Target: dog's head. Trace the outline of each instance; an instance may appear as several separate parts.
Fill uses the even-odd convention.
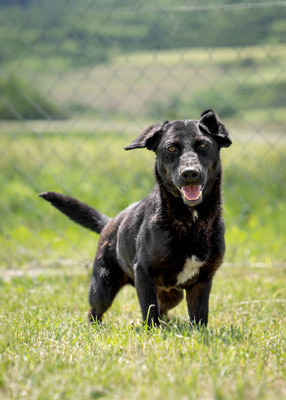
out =
[[[220,170],[220,165],[219,150],[223,147],[229,147],[232,142],[225,127],[221,122],[216,114],[213,110],[207,110],[202,113],[200,120],[181,120],[170,122],[166,121],[160,124],[152,125],[140,134],[129,146],[125,147],[126,151],[137,148],[146,148],[155,152],[157,156],[157,171],[163,185],[176,197],[182,197],[184,203],[190,206],[194,206],[198,204],[203,200],[204,194],[210,190],[210,181],[217,175]]]

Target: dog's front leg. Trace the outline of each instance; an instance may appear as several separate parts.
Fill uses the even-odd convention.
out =
[[[134,269],[135,275],[135,285],[142,313],[143,321],[146,321],[148,326],[151,328],[153,324],[158,326],[160,324],[159,320],[158,303],[156,291],[156,278],[149,275],[148,270],[138,263],[136,264]]]
[[[209,303],[209,298],[212,285],[212,278],[211,280],[199,282],[190,288],[186,290],[186,297],[188,308],[189,315],[191,324],[198,324],[207,325],[208,321]]]

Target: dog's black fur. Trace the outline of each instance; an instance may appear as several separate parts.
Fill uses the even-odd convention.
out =
[[[202,115],[200,120],[185,120],[161,123],[151,126],[138,136],[126,149],[146,148],[156,153],[155,175],[157,183],[152,192],[144,199],[131,205],[112,219],[73,198],[52,192],[42,193],[42,197],[79,224],[101,234],[94,263],[89,294],[91,309],[89,313],[90,321],[101,320],[102,316],[111,305],[117,293],[125,284],[130,283],[135,285],[140,303],[143,319],[148,325],[159,324],[160,317],[181,301],[185,289],[189,315],[191,323],[207,324],[209,298],[214,274],[221,264],[225,250],[224,235],[224,225],[222,217],[220,148],[231,146],[231,141],[227,131],[213,110],[207,110]]]

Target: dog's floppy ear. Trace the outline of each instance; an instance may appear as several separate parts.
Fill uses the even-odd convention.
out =
[[[212,109],[210,109],[205,111],[201,114],[201,118],[199,122],[199,125],[202,130],[216,139],[216,140],[220,147],[229,147],[232,143],[232,142],[226,129],[224,125],[222,124],[217,115]]]
[[[125,150],[130,150],[138,148],[148,148],[146,149],[155,151],[161,135],[162,134],[164,125],[168,123],[168,121],[163,122],[165,123],[160,123],[153,125],[152,125],[146,129],[128,146],[124,147]]]

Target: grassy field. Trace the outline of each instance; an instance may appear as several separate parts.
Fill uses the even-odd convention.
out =
[[[65,266],[61,264],[45,269],[32,270],[22,276],[2,275],[1,284],[1,303],[4,307],[0,319],[1,356],[0,399],[47,399],[95,399],[99,398],[116,399],[221,399],[284,399],[286,394],[285,375],[285,286],[280,283],[285,281],[285,269],[222,268],[217,275],[211,297],[209,329],[190,328],[187,319],[187,311],[184,302],[171,312],[169,321],[160,328],[149,331],[140,323],[139,308],[134,289],[126,287],[118,296],[101,326],[89,327],[86,318],[89,271],[72,263]]]
[[[1,140],[8,153],[3,153],[0,160],[1,176],[1,235],[0,346],[1,352],[0,399],[94,399],[98,398],[119,399],[249,399],[284,399],[286,394],[285,377],[285,202],[285,169],[279,167],[285,164],[285,144],[273,141],[270,146],[259,140],[246,147],[246,141],[238,141],[231,148],[223,150],[225,207],[227,249],[225,266],[217,273],[211,298],[209,329],[190,328],[184,303],[170,313],[170,320],[159,329],[149,332],[141,324],[138,303],[134,288],[125,288],[118,296],[101,326],[89,327],[86,322],[88,285],[92,258],[96,247],[97,236],[70,222],[38,197],[36,193],[46,190],[57,190],[70,193],[110,215],[144,196],[153,186],[152,166],[154,155],[144,150],[125,153],[121,148],[131,141],[131,136],[106,134],[93,136],[76,134],[71,136],[23,134],[19,136],[3,135]]]
[[[12,70],[10,93],[17,84],[17,79],[21,82],[21,93],[15,93],[13,98],[8,98],[9,102],[16,105],[21,113],[28,119],[39,110],[26,110],[30,104],[21,94],[23,92],[29,97],[33,96],[33,87],[43,101],[51,103],[51,110],[45,105],[49,114],[57,116],[61,115],[78,120],[100,118],[102,122],[107,119],[136,120],[144,118],[148,120],[175,119],[187,118],[191,115],[199,115],[206,108],[214,108],[221,116],[234,118],[238,123],[242,118],[250,124],[268,125],[283,132],[286,120],[285,113],[286,105],[285,100],[286,76],[284,66],[286,62],[286,45],[272,45],[229,48],[193,48],[189,49],[140,52],[135,52],[112,57],[109,62],[91,67],[67,68],[62,71],[47,68],[47,63],[37,68],[37,64],[22,62],[20,70],[17,63],[4,67],[7,76]],[[8,87],[2,87],[0,82],[0,87],[4,96],[8,97]],[[35,103],[41,103],[38,97]],[[42,113],[45,120],[47,115]],[[58,112],[53,111],[53,106]]]
[[[284,90],[284,80],[281,68],[286,58],[285,47],[272,45],[266,62],[264,48],[200,50],[180,53],[169,51],[152,54],[132,54],[127,61],[119,57],[106,67],[72,70],[63,75],[38,73],[39,82],[53,100],[68,112],[73,111],[74,121],[2,123],[0,127],[0,197],[0,305],[0,399],[139,399],[260,399],[282,399],[286,398],[285,371],[285,302],[286,182],[285,112],[285,105],[275,106]],[[170,320],[160,328],[148,332],[141,323],[138,303],[134,288],[123,288],[101,326],[89,327],[86,322],[88,284],[98,236],[74,224],[38,197],[38,193],[48,190],[59,191],[77,197],[112,217],[131,203],[144,197],[154,185],[153,169],[154,155],[144,150],[126,153],[123,149],[137,134],[153,121],[180,116],[198,117],[210,98],[204,94],[207,88],[222,109],[230,97],[240,102],[239,114],[225,120],[235,143],[228,149],[223,149],[225,211],[227,248],[224,265],[215,277],[210,306],[210,323],[207,329],[189,328],[185,302],[170,313]],[[178,87],[188,89],[178,98]],[[254,98],[259,100],[256,106],[248,107]],[[126,123],[126,115],[133,116],[130,123]],[[223,96],[216,97],[219,88]],[[115,119],[104,118],[105,113]]]
[[[270,119],[272,126],[284,129],[281,125],[285,124],[285,100],[284,96],[286,81],[284,69],[286,57],[286,47],[282,45],[267,46],[253,46],[242,48],[193,49],[180,51],[174,50],[153,52],[141,52],[114,58],[110,64],[97,66],[91,69],[85,68],[67,71],[64,75],[46,74],[39,77],[43,90],[68,113],[79,118],[86,118],[101,115],[115,115],[119,118],[151,118],[160,120],[165,118],[178,119],[200,114],[204,108],[214,107],[221,116],[231,116],[239,120],[241,116],[250,123],[257,122],[265,122],[265,117]]]

